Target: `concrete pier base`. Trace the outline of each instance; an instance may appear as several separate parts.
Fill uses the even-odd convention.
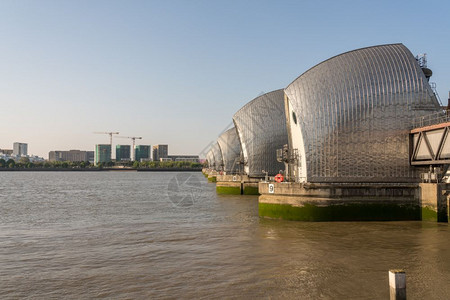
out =
[[[421,216],[421,220],[443,222],[448,222],[449,218],[449,198],[450,184],[446,183],[419,183],[420,194]]]
[[[250,178],[246,175],[216,175],[216,190],[217,194],[221,194],[254,195],[259,195],[258,190],[258,185],[259,179],[254,178]]]
[[[240,182],[226,181],[218,181],[216,184],[216,190],[217,194],[228,194],[241,195],[242,193],[242,183]]]
[[[260,195],[258,186],[258,182],[244,182],[243,185],[243,194],[246,195]]]
[[[242,175],[218,175],[217,178],[216,189],[216,193],[219,194],[230,194],[241,195],[242,193],[242,182],[249,177]]]
[[[417,184],[345,184],[339,183],[331,184],[271,183],[259,182],[259,189],[259,212],[260,216],[290,220],[311,221],[357,221],[420,220],[421,216],[419,193]]]
[[[209,182],[216,182],[216,178],[218,174],[217,171],[216,171],[209,169],[205,168],[201,170],[203,171],[202,172],[206,179],[207,177],[208,181]]]

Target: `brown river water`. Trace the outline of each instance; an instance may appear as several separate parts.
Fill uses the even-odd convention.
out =
[[[447,224],[412,222],[360,222],[312,223],[262,219],[258,215],[257,196],[218,196],[215,192],[215,185],[207,182],[201,173],[142,172],[0,172],[0,299],[179,299],[217,298],[238,299],[260,298],[281,299],[389,299],[388,269],[404,268],[407,276],[407,299],[450,299],[450,231]]]

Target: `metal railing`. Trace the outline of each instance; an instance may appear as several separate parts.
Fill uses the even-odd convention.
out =
[[[415,118],[413,121],[412,127],[415,128],[428,126],[437,124],[441,123],[450,122],[450,116],[449,116],[444,112],[437,112],[432,114],[420,117]]]
[[[443,105],[437,90],[437,86],[435,82],[431,82],[429,83],[432,90],[437,100],[442,107]]]

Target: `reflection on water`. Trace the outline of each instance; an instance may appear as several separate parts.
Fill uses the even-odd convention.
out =
[[[246,298],[253,297],[317,299],[385,299],[389,298],[388,269],[403,268],[407,271],[407,291],[409,299],[447,299],[450,294],[450,234],[447,224],[412,222],[368,222],[308,223],[261,219],[257,216],[257,197],[245,196],[216,196],[214,184],[208,184],[200,173],[190,173],[175,179],[176,173],[139,173],[117,172],[82,173],[62,172],[58,173],[0,172],[0,299],[29,297],[35,299],[64,298],[122,298],[137,299],[160,298]]]

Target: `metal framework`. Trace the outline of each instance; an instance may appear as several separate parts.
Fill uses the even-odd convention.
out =
[[[416,166],[427,165],[446,165],[450,164],[450,139],[449,135],[450,127],[450,122],[414,129],[411,132],[411,137],[410,141],[411,145],[410,160],[411,165]]]
[[[282,162],[285,164],[285,168],[286,174],[285,181],[295,181],[293,182],[299,181],[297,177],[299,175],[293,172],[290,172],[290,166],[295,165],[293,166],[298,165],[299,161],[299,158],[298,149],[290,149],[288,145],[289,144],[285,144],[282,149],[277,149],[277,160],[278,162]]]

